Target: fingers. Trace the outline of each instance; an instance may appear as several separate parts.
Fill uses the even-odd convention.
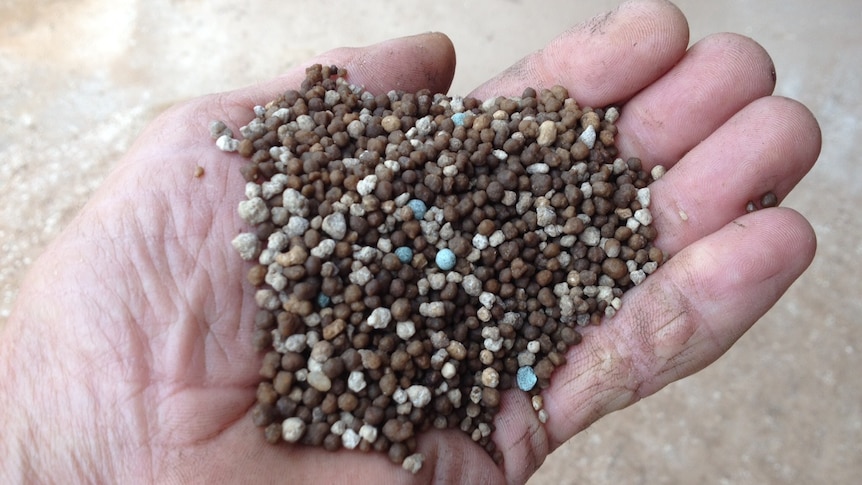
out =
[[[594,18],[567,31],[555,39],[544,49],[527,56],[494,79],[477,88],[471,95],[481,99],[499,95],[519,96],[525,87],[550,87],[556,84],[566,87],[571,95],[583,106],[601,106],[624,101],[664,74],[684,55],[688,40],[688,27],[685,17],[672,3],[662,0],[638,0],[622,4],[617,10]]]
[[[624,107],[618,124],[619,132],[616,143],[621,153],[627,156],[639,156],[648,167],[656,164],[671,165],[743,107],[755,99],[771,94],[775,84],[775,71],[771,58],[760,45],[748,38],[733,34],[718,34],[703,39],[690,48],[681,61],[662,77],[632,98]]]
[[[495,418],[494,439],[504,456],[503,466],[510,483],[524,483],[538,469],[545,459],[560,442],[551,443],[546,425],[541,423],[532,405],[530,395],[517,389],[512,389],[502,394],[501,411]],[[569,403],[567,407],[561,409],[560,413],[567,413],[575,403]],[[547,426],[556,426],[555,422],[549,422]],[[547,395],[548,391],[544,391],[543,396]]]
[[[802,105],[790,99],[766,96],[748,105],[687,154],[659,180],[653,183],[651,188],[654,223],[659,235],[656,245],[673,254],[700,238],[711,233],[745,212],[746,202],[759,199],[770,190],[780,199],[784,198],[809,170],[817,159],[820,148],[820,130],[812,114]]]
[[[614,318],[600,326],[585,329],[584,343],[568,351],[568,365],[561,367],[554,376],[554,385],[545,394],[545,407],[552,419],[545,427],[553,444],[559,444],[604,415],[627,406],[657,391],[669,383],[696,372],[712,362],[730,347],[777,299],[811,262],[816,245],[813,230],[803,217],[790,209],[774,208],[747,214],[681,251],[642,284],[627,293],[623,307]]]

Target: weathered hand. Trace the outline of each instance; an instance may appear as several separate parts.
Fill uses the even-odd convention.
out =
[[[209,120],[224,119],[234,130],[249,121],[252,106],[265,103],[304,78],[304,65],[273,81],[240,90],[196,99],[173,108],[153,122],[91,200],[29,272],[0,344],[0,428],[0,477],[33,477],[49,482],[265,482],[328,483],[347,476],[358,482],[520,483],[526,480],[550,451],[604,415],[624,407],[713,362],[772,305],[809,264],[816,248],[813,230],[797,212],[777,207],[746,214],[745,204],[770,191],[783,198],[815,162],[820,148],[819,128],[810,113],[795,101],[770,96],[776,78],[771,61],[762,48],[748,38],[727,34],[711,36],[687,49],[689,28],[676,7],[661,0],[639,0],[570,30],[473,92],[472,96],[517,95],[527,86],[564,85],[583,107],[623,104],[617,143],[624,155],[670,168],[652,187],[654,222],[660,234],[657,244],[674,256],[644,283],[626,294],[622,309],[609,323],[584,329],[585,340],[568,353],[568,364],[557,370],[543,398],[550,422],[541,426],[524,392],[506,392],[493,439],[506,457],[502,469],[460,431],[430,432],[420,437],[420,449],[428,458],[415,478],[377,453],[327,452],[316,448],[267,445],[249,417],[261,360],[251,343],[255,305],[244,277],[247,268],[229,243],[245,227],[235,210],[244,193],[238,158],[215,150],[206,128]],[[338,49],[312,60],[346,67],[351,81],[373,92],[448,88],[455,66],[452,45],[442,34],[426,34],[359,49]]]

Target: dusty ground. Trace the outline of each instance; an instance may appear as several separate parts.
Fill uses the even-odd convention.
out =
[[[778,94],[799,98],[816,113],[825,134],[820,163],[783,204],[798,209],[811,220],[819,236],[819,250],[812,267],[747,335],[719,362],[638,405],[602,420],[553,454],[529,483],[848,483],[862,472],[862,387],[857,374],[862,362],[858,261],[862,254],[862,228],[854,207],[862,203],[862,159],[851,149],[858,133],[862,74],[862,11],[855,0],[820,2],[789,0],[699,2],[688,0],[678,2],[689,18],[693,41],[715,31],[733,31],[753,36],[772,53],[778,72]],[[146,122],[168,104],[199,94],[228,89],[266,79],[320,51],[342,45],[362,45],[391,37],[431,30],[448,32],[456,44],[460,66],[451,92],[463,93],[524,54],[539,47],[565,27],[615,5],[617,1],[509,1],[439,2],[287,2],[272,0],[240,3],[221,0],[69,0],[0,0],[0,326],[7,318],[20,278],[31,262],[80,207]],[[253,53],[263,37],[264,47],[280,46],[267,53]],[[371,30],[355,19],[373,20]]]

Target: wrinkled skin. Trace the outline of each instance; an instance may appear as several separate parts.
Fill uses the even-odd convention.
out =
[[[321,451],[315,448],[267,445],[248,415],[254,401],[261,356],[252,349],[254,302],[244,276],[247,268],[229,244],[234,235],[248,229],[235,213],[244,189],[239,156],[216,151],[206,127],[210,120],[223,119],[235,130],[249,121],[253,105],[263,104],[304,79],[303,67],[263,84],[188,101],[163,113],[142,135],[82,211],[31,268],[0,341],[0,429],[0,477],[13,481],[35,478],[47,482],[163,483],[330,482],[349,473],[356,482],[523,483],[553,449],[604,415],[627,406],[708,365],[725,352],[772,305],[811,262],[816,238],[806,219],[791,209],[773,208],[746,214],[746,202],[772,190],[781,200],[814,164],[820,150],[820,132],[809,110],[793,100],[771,96],[776,77],[769,55],[751,39],[731,34],[711,35],[688,48],[687,21],[676,7],[662,0],[637,0],[568,31],[470,93],[478,97],[520,94],[524,87],[563,84],[584,107],[624,102],[617,141],[623,155],[641,157],[648,167],[660,162],[670,169],[652,188],[657,244],[674,256],[644,283],[625,295],[623,308],[611,322],[586,329],[583,343],[572,349],[544,395],[551,422],[540,425],[525,393],[505,392],[493,439],[506,458],[501,468],[459,431],[430,432],[420,437],[420,449],[428,459],[415,477],[375,453]],[[425,34],[358,49],[336,49],[310,61],[346,66],[351,81],[377,93],[393,89],[447,91],[455,66],[453,46],[443,34]],[[197,165],[206,169],[202,178],[193,177]]]

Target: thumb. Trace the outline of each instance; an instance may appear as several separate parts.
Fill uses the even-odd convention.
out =
[[[393,89],[414,92],[426,88],[435,93],[446,92],[451,84],[455,69],[455,51],[451,40],[443,33],[424,33],[416,35],[389,40],[366,47],[343,47],[332,50],[315,57],[274,79],[229,93],[227,101],[237,102],[245,106],[262,105],[275,98],[286,90],[300,85],[305,76],[305,68],[313,64],[336,65],[347,70],[347,80],[375,94],[385,93]]]

